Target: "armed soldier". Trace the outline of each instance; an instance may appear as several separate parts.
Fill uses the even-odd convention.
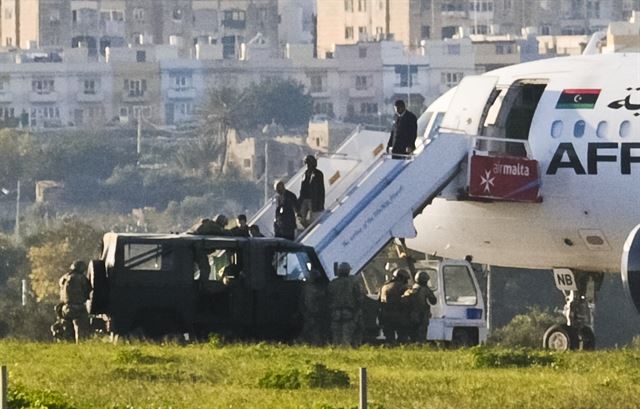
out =
[[[311,269],[309,279],[303,284],[300,300],[300,309],[304,320],[302,332],[300,337],[301,341],[313,345],[321,345],[325,343],[326,339],[327,313],[326,315],[327,295],[327,284],[319,270]]]
[[[360,344],[362,340],[356,339],[356,331],[358,327],[358,319],[362,316],[361,311],[363,302],[364,294],[360,285],[349,276],[352,267],[347,263],[341,262],[337,269],[337,278],[330,282],[328,288],[329,306],[330,310],[332,343],[337,345],[356,346]]]
[[[59,281],[60,291],[60,300],[62,304],[62,315],[64,319],[72,322],[74,330],[76,344],[79,340],[88,336],[89,330],[89,319],[86,304],[92,290],[91,284],[84,274],[86,270],[86,263],[80,260],[75,260],[70,267],[70,272],[62,276]]]
[[[387,342],[405,342],[407,339],[405,319],[406,320],[405,306],[401,299],[403,295],[408,288],[408,283],[410,276],[406,270],[402,269],[396,269],[393,274],[393,277],[382,286],[380,293],[379,320],[381,324],[384,336]]]
[[[434,294],[428,286],[429,280],[429,274],[425,271],[419,271],[414,278],[415,282],[413,286],[405,291],[402,297],[402,301],[406,304],[408,311],[408,324],[407,331],[409,339],[413,342],[423,343],[427,341],[427,336],[429,321],[431,316],[430,309],[430,305],[435,305],[437,300]]]

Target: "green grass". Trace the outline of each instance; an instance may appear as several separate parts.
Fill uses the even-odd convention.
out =
[[[637,408],[640,391],[640,349],[556,354],[518,350],[473,349],[456,351],[414,346],[397,348],[365,347],[359,349],[321,348],[261,344],[241,345],[198,344],[184,346],[140,343],[115,345],[94,341],[77,346],[72,344],[47,344],[0,341],[0,363],[8,365],[11,408],[63,409],[80,408],[292,408],[333,409],[358,407],[358,367],[367,366],[369,377],[369,397],[372,409],[411,408]],[[298,386],[275,387],[264,380],[282,375],[300,377]],[[341,379],[341,383],[331,384],[334,375]],[[341,370],[349,376],[346,388]]]

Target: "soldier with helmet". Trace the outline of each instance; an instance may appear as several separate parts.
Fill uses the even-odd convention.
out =
[[[310,275],[303,285],[300,297],[300,310],[302,314],[304,322],[300,337],[300,341],[313,345],[323,345],[326,341],[326,333],[327,319],[326,315],[327,295],[327,281],[324,276],[319,270],[314,268],[310,270]]]
[[[88,313],[86,303],[91,293],[92,289],[91,285],[85,274],[87,266],[85,262],[81,260],[76,260],[71,264],[69,272],[61,277],[59,281],[60,293],[60,301],[62,305],[61,312],[62,317],[69,322],[72,322],[75,336],[76,344],[79,340],[88,337],[90,327]]]
[[[406,305],[408,313],[407,331],[409,339],[413,342],[426,342],[429,322],[431,316],[430,309],[430,305],[435,305],[437,300],[434,294],[428,286],[429,280],[429,274],[425,271],[420,271],[416,273],[414,280],[415,282],[412,287],[406,290],[402,297],[402,302]]]
[[[356,346],[360,344],[362,340],[356,339],[356,333],[358,328],[358,324],[357,320],[361,317],[361,312],[364,296],[362,289],[358,283],[350,277],[351,267],[348,263],[342,262],[337,266],[337,277],[329,283],[328,288],[332,343],[337,345]]]
[[[410,274],[404,269],[399,268],[394,271],[392,278],[383,285],[380,291],[379,319],[385,339],[389,342],[405,342],[407,338],[405,321],[406,317],[405,305],[402,301],[402,296],[408,288],[408,283],[410,279]]]

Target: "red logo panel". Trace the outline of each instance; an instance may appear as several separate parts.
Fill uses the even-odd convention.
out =
[[[532,202],[537,202],[540,182],[537,161],[518,157],[498,157],[474,155],[471,157],[470,168],[469,195],[471,197],[511,201]]]

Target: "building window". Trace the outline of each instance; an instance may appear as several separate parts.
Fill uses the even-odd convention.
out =
[[[400,65],[396,65],[394,70],[395,70],[395,86],[406,87],[415,85],[418,83],[417,76],[417,66]],[[409,73],[411,74],[409,78]]]
[[[356,90],[365,90],[368,88],[368,84],[367,77],[368,76],[358,75],[356,77],[356,85],[355,83]]]
[[[441,75],[441,83],[447,85],[448,87],[452,87],[456,85],[462,80],[463,76],[464,76],[462,72],[442,72]]]
[[[358,29],[359,36],[359,40],[366,40],[367,36],[367,30],[366,26],[360,26]]]
[[[6,46],[11,46],[13,45],[13,41],[12,37],[6,37],[6,42],[5,40]]]
[[[513,44],[496,44],[496,54],[512,54],[514,53],[514,49]]]
[[[97,93],[99,87],[97,83],[97,80],[93,79],[85,79],[83,82],[83,93],[89,95],[93,95]]]
[[[5,20],[6,19],[12,19],[13,17],[13,10],[10,8],[5,8],[4,13]]]
[[[225,10],[223,16],[223,20],[222,24],[226,27],[236,29],[245,29],[246,25],[246,14],[244,10],[239,10],[233,9],[235,10]]]
[[[140,33],[133,33],[132,36],[133,44],[136,45],[142,45],[143,43],[143,35]]]
[[[359,50],[359,58],[366,58],[367,56],[367,48],[365,47],[360,47]]]
[[[452,38],[457,32],[458,30],[456,26],[446,26],[441,28],[441,35],[442,39]]]
[[[177,21],[178,21],[182,20],[183,16],[183,10],[179,7],[175,7],[172,14],[172,18]]]
[[[32,91],[38,94],[49,94],[55,91],[54,83],[54,79],[40,79],[36,80],[32,80]]]
[[[376,103],[361,103],[360,108],[360,114],[362,115],[366,115],[377,114],[378,112],[378,104]]]
[[[333,109],[333,103],[329,102],[320,102],[314,104],[314,113],[317,114],[325,114],[330,117],[333,117],[334,114]]]
[[[147,84],[145,79],[139,80],[132,80],[124,79],[124,90],[127,94],[128,97],[143,97],[145,92],[147,88]]]
[[[188,89],[192,87],[191,86],[192,78],[190,74],[174,74],[172,75],[171,75],[173,86],[174,89],[178,91],[183,91]]]
[[[540,28],[540,34],[543,35],[550,35],[550,26],[548,25],[541,25]]]
[[[124,21],[124,11],[118,10],[112,10],[111,13],[111,19],[114,21]]]
[[[367,0],[358,0],[358,11],[362,12],[365,11],[366,11],[366,4]]]
[[[353,0],[345,0],[345,11],[349,12],[353,12]]]
[[[249,159],[244,159],[243,162],[244,168],[251,168],[251,160]]]
[[[140,50],[136,51],[136,61],[140,63],[145,62],[146,60],[146,51],[143,51]]]
[[[504,10],[508,11],[512,9],[512,0],[504,0]]]
[[[446,50],[446,54],[451,55],[460,55],[461,48],[460,44],[448,44]]]
[[[424,39],[429,39],[430,37],[430,26],[426,26],[425,25],[421,26],[421,38]]]
[[[324,92],[324,85],[323,76],[317,75],[315,75],[310,77],[310,92],[315,93]]]
[[[347,26],[349,27],[345,27],[345,39],[353,39],[354,37],[353,27]]]
[[[133,19],[138,22],[140,22],[144,21],[144,9],[142,8],[134,8],[133,11]]]

